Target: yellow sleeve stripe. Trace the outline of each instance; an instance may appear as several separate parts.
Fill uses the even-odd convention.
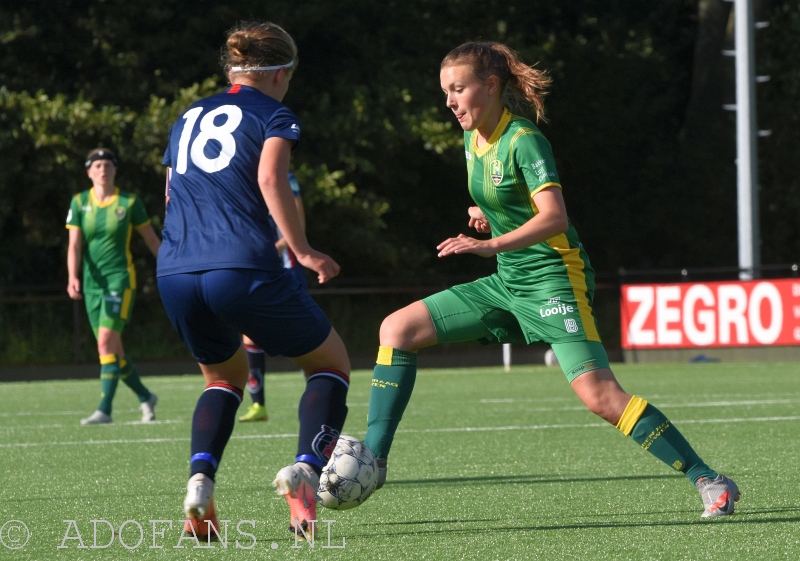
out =
[[[151,223],[151,219],[149,219],[144,222],[138,225],[133,226],[137,229],[143,228]]]
[[[99,358],[101,366],[102,365],[112,364],[113,363],[117,361],[117,356],[114,354],[109,354],[105,355],[101,355]]]
[[[81,229],[80,226],[69,224],[68,223],[65,227],[68,229],[76,229],[80,230]]]
[[[616,426],[625,436],[630,436],[631,432],[638,421],[641,417],[648,403],[646,400],[636,396],[632,396],[621,417]]]
[[[376,362],[378,365],[391,366],[394,349],[393,347],[383,346],[379,346],[378,356]]]
[[[544,189],[548,188],[549,187],[556,187],[563,190],[563,189],[560,183],[552,182],[548,182],[538,187],[533,191],[530,194],[531,200],[537,194]]]

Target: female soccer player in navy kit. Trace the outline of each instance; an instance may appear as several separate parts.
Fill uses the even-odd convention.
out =
[[[280,470],[272,483],[290,506],[290,531],[311,531],[308,522],[316,519],[315,497],[320,475],[345,421],[350,365],[345,347],[323,312],[285,269],[276,249],[270,214],[300,263],[316,273],[321,284],[338,275],[339,266],[332,258],[311,248],[305,238],[288,180],[290,155],[300,136],[300,124],[293,112],[281,103],[298,62],[296,44],[284,30],[273,23],[248,23],[231,30],[223,54],[223,64],[232,85],[226,91],[194,103],[172,128],[164,159],[169,178],[165,224],[157,274],[160,291],[168,316],[198,362],[207,385],[196,406],[192,426],[190,473],[185,502],[186,530],[207,536],[217,524],[213,497],[217,469],[234,426],[235,416],[248,376],[248,365],[239,334],[245,334],[269,354],[290,357],[307,375],[307,385],[299,405],[300,431],[296,462]]]
[[[440,258],[467,252],[486,257],[497,256],[498,273],[437,293],[393,313],[384,320],[380,330],[380,348],[372,382],[367,433],[364,440],[379,459],[380,487],[386,479],[386,458],[415,382],[417,350],[439,343],[474,340],[496,343],[529,343],[541,340],[551,345],[573,390],[588,408],[673,469],[684,473],[700,492],[704,505],[703,517],[732,514],[740,493],[735,483],[708,467],[674,426],[656,407],[639,397],[625,393],[616,380],[599,337],[593,309],[594,273],[576,231],[568,218],[550,144],[534,123],[507,110],[504,100],[534,109],[537,119],[543,116],[543,95],[551,80],[542,72],[523,63],[511,49],[499,43],[479,42],[465,44],[451,51],[441,63],[440,78],[447,105],[463,128],[469,191],[477,206],[469,208],[469,225],[481,233],[492,233],[492,239],[477,239],[463,235],[443,241],[438,247]]]

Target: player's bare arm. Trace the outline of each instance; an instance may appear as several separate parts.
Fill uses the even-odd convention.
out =
[[[157,258],[159,249],[161,245],[161,241],[150,223],[137,228],[138,233],[142,236],[148,248],[151,252],[153,256]]]
[[[81,281],[78,274],[82,261],[82,231],[78,228],[69,228],[69,239],[67,259],[68,273],[68,282],[67,291],[70,297],[75,300],[79,300],[83,298],[81,291]]]
[[[568,229],[568,220],[564,202],[560,189],[556,187],[548,187],[536,193],[533,199],[539,211],[533,218],[518,228],[501,236],[488,240],[478,240],[462,235],[446,240],[437,246],[439,257],[462,253],[470,253],[485,257],[490,257],[496,254],[535,245],[564,232]]]
[[[281,233],[301,264],[317,273],[319,282],[324,283],[338,275],[340,267],[331,257],[315,250],[308,244],[288,179],[291,144],[287,139],[272,137],[266,140],[262,150],[258,174],[258,183],[266,204]]]
[[[295,195],[295,206],[297,209],[303,231],[305,232],[306,228],[306,223],[304,206],[303,202],[302,197]],[[285,239],[282,237],[276,241],[275,245],[276,249],[280,252],[288,248],[288,244]]]

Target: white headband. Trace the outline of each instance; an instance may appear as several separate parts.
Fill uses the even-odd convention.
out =
[[[240,72],[263,71],[267,71],[278,70],[284,68],[291,68],[294,64],[294,59],[288,63],[280,65],[272,66],[241,67],[231,67],[230,72]]]

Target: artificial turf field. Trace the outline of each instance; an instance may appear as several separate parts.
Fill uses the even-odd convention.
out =
[[[405,560],[582,559],[748,559],[800,559],[800,363],[731,363],[725,364],[614,365],[623,388],[656,404],[679,428],[709,465],[736,480],[743,494],[733,517],[701,520],[702,502],[690,482],[589,413],[571,392],[558,368],[515,366],[509,374],[498,368],[422,370],[390,458],[388,484],[360,507],[349,511],[318,510],[318,518],[336,521],[322,529],[313,549],[301,542],[297,549],[288,531],[288,509],[269,484],[277,470],[292,460],[296,445],[296,408],[303,386],[299,372],[266,376],[268,423],[237,424],[218,473],[215,496],[220,520],[229,520],[227,548],[197,549],[194,540],[180,540],[181,507],[188,470],[190,423],[194,404],[203,386],[199,375],[145,378],[145,383],[160,396],[156,424],[140,425],[137,401],[122,383],[115,398],[114,425],[82,427],[77,423],[97,406],[98,380],[0,383],[0,539],[18,550],[0,546],[0,559],[324,559]],[[352,377],[346,433],[364,437],[371,372],[357,370]],[[251,402],[246,395],[240,415]]]

